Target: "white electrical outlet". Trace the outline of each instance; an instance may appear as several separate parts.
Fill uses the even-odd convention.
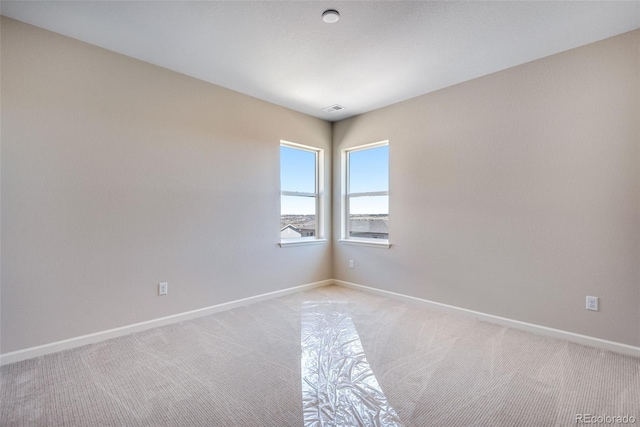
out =
[[[598,311],[598,297],[591,296],[587,296],[586,299],[586,308],[587,310]]]
[[[158,295],[164,295],[168,294],[168,282],[158,283]]]
[[[354,260],[350,260],[349,263],[349,268],[353,269],[354,267]]]

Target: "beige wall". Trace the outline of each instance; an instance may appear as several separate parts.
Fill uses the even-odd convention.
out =
[[[391,157],[391,250],[354,246],[329,244],[279,249],[279,139],[321,147],[331,156],[331,124],[298,113],[3,17],[1,27],[1,248],[0,353],[4,353],[332,277],[506,317],[640,346],[640,35],[639,31],[559,54],[334,124],[333,177],[338,184],[340,149],[389,138]],[[585,295],[600,296],[601,312],[584,311]],[[156,297],[157,282],[169,281],[169,296]],[[339,220],[339,191],[334,194],[333,220]],[[326,162],[326,188],[330,188],[331,162]],[[356,269],[348,269],[348,259],[356,260]]]
[[[331,124],[262,101],[3,17],[1,26],[2,50],[2,157],[1,161],[2,223],[1,353],[4,353],[303,284],[332,278],[330,244],[288,248],[279,248],[279,139],[321,147],[331,156]],[[157,282],[169,281],[169,296],[157,297]],[[330,188],[330,162],[326,162],[326,188]]]
[[[334,162],[339,162],[340,150],[357,145],[390,139],[390,250],[334,243],[334,278],[510,318],[637,346],[640,342],[640,205],[640,88],[640,31],[635,31],[432,93],[337,123],[334,127]],[[600,296],[600,312],[585,311],[585,295]],[[339,220],[339,194],[334,194],[334,223]],[[340,182],[340,168],[334,166],[334,182]],[[348,259],[354,259],[356,268],[348,269]],[[334,238],[339,238],[339,227],[334,228]]]

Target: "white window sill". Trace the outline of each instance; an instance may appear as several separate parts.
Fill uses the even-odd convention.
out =
[[[326,243],[328,239],[317,239],[292,239],[282,240],[279,244],[280,247],[289,247],[305,245],[309,245]]]
[[[355,245],[366,246],[390,249],[391,245],[388,240],[372,239],[363,240],[361,239],[339,239],[340,244],[341,243]]]

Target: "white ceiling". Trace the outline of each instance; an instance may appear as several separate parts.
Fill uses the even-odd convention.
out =
[[[335,121],[572,48],[640,28],[640,1],[466,1],[381,1],[373,2],[339,1],[1,1],[0,11],[3,15],[41,27],[323,119]],[[330,8],[337,9],[342,17],[336,24],[325,24],[321,18],[322,12]],[[334,104],[344,105],[345,110],[326,114],[322,109]]]

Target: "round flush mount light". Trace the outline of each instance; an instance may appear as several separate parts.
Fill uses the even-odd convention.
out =
[[[338,11],[336,10],[330,9],[325,11],[322,15],[323,21],[326,23],[334,23],[338,21],[340,16]]]

